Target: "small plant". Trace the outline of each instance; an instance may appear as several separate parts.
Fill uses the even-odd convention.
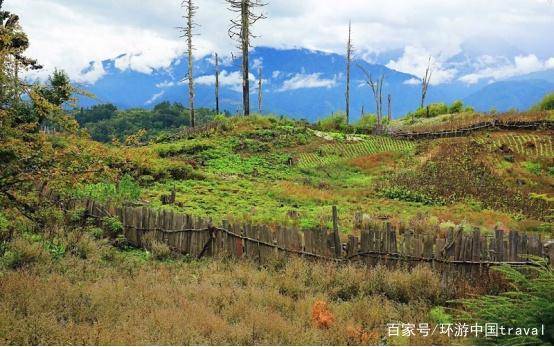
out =
[[[523,163],[524,168],[529,172],[534,174],[536,175],[540,175],[542,170],[541,163],[531,162],[528,161]]]
[[[104,228],[107,233],[108,237],[113,238],[115,238],[120,235],[123,234],[123,225],[121,221],[116,217],[113,217],[110,216],[102,218],[102,223]]]
[[[391,199],[404,201],[421,203],[425,205],[443,205],[446,203],[441,199],[436,199],[419,192],[406,189],[402,187],[388,187],[381,190],[381,194],[385,197]]]
[[[151,253],[154,259],[159,260],[165,260],[171,256],[171,250],[168,245],[164,243],[157,240],[152,233],[146,234],[143,239],[143,242],[146,247]]]
[[[435,306],[437,307],[432,308],[429,313],[430,318],[436,323],[439,324],[448,324],[453,322],[452,316],[446,313],[444,308],[440,306]]]
[[[44,259],[46,255],[43,248],[40,244],[24,238],[18,238],[8,244],[7,249],[0,260],[0,263],[6,267],[12,269],[16,269],[24,267]]]
[[[66,251],[65,245],[57,242],[46,242],[45,245],[45,249],[49,252],[53,259],[57,260],[61,259],[65,255]]]
[[[83,218],[85,214],[85,208],[79,208],[69,211],[69,222],[73,223],[77,223],[83,220]]]
[[[328,306],[327,302],[321,300],[317,300],[314,304],[312,308],[312,319],[316,326],[322,329],[326,329],[331,327],[335,320],[333,315]]]

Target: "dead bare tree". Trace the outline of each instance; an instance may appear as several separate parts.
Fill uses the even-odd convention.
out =
[[[353,46],[351,42],[351,21],[349,21],[348,32],[347,48],[346,57],[346,91],[345,95],[346,101],[346,124],[349,124],[350,112],[350,78],[351,64],[352,58]]]
[[[262,68],[260,67],[258,67],[258,113],[262,114],[262,96],[263,98],[262,91]]]
[[[382,108],[382,89],[385,77],[383,73],[378,80],[373,80],[372,75],[364,68],[358,64],[358,68],[364,73],[365,77],[365,81],[367,85],[371,88],[376,106],[377,125],[381,125],[383,113]]]
[[[392,114],[391,103],[392,101],[391,94],[388,94],[388,101],[387,114],[387,118],[389,122],[389,125],[392,118]]]
[[[194,21],[194,16],[198,7],[194,5],[193,0],[183,0],[181,5],[185,10],[185,14],[183,17],[186,22],[186,27],[179,27],[183,34],[181,37],[185,37],[187,42],[188,69],[187,77],[188,79],[189,103],[189,114],[191,126],[195,128],[194,90],[193,61],[193,53],[194,47],[192,42],[193,30],[198,26]]]
[[[218,55],[219,54],[215,53],[215,98],[216,114],[219,114],[219,66]]]
[[[249,92],[249,49],[251,46],[251,39],[256,37],[251,33],[251,26],[261,19],[267,18],[262,14],[256,14],[255,9],[267,5],[259,0],[226,0],[229,5],[230,5],[229,10],[239,14],[238,18],[231,20],[231,25],[228,31],[229,37],[237,41],[242,54],[243,103],[243,109],[244,115],[250,115]]]
[[[423,108],[429,85],[430,80],[432,75],[432,57],[430,56],[429,58],[427,67],[422,82],[422,86],[421,103],[420,107]]]

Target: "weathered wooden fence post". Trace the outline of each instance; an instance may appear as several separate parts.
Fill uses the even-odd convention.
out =
[[[338,229],[338,217],[337,208],[334,204],[332,207],[333,228],[334,241],[335,251],[335,256],[336,258],[340,258],[341,254],[341,246],[339,234]]]

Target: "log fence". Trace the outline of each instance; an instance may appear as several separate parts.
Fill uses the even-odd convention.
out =
[[[391,130],[387,133],[394,138],[414,140],[464,136],[474,132],[481,131],[486,129],[513,130],[532,130],[541,129],[550,130],[554,129],[554,121],[547,120],[527,121],[507,121],[500,119],[492,119],[494,120],[476,123],[466,127],[437,131],[399,131]]]
[[[249,222],[231,222],[224,220],[217,226],[209,219],[200,218],[167,210],[159,210],[143,207],[105,205],[92,200],[73,203],[73,208],[83,207],[86,217],[92,218],[101,224],[104,217],[117,217],[122,223],[124,235],[130,244],[137,247],[146,247],[145,237],[150,237],[168,245],[172,251],[198,258],[206,257],[247,258],[262,262],[294,255],[307,258],[337,262],[357,262],[373,266],[380,264],[390,266],[414,266],[421,263],[428,264],[440,273],[461,275],[471,278],[479,278],[492,265],[507,264],[516,266],[533,264],[533,256],[554,260],[554,247],[544,242],[542,234],[530,234],[496,229],[492,235],[483,235],[477,227],[471,233],[459,227],[450,229],[445,233],[434,231],[417,233],[403,226],[394,227],[390,222],[363,222],[362,218],[356,217],[356,235],[343,235],[343,240],[339,237],[336,208],[333,209],[333,227],[330,231],[324,226],[314,229],[300,230],[293,225],[280,225],[276,226],[256,225]]]

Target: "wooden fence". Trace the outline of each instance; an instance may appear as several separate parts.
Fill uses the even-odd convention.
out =
[[[545,129],[551,130],[554,129],[554,121],[545,120],[529,121],[507,121],[500,119],[494,119],[492,120],[473,124],[463,128],[459,128],[437,131],[425,131],[421,132],[415,131],[411,132],[407,131],[389,131],[389,135],[395,138],[415,140],[424,139],[430,139],[448,137],[453,137],[464,136],[471,133],[488,129],[511,130],[522,130]]]
[[[530,264],[531,256],[554,258],[554,247],[544,247],[542,235],[520,233],[516,231],[507,232],[497,229],[493,235],[482,235],[477,227],[471,233],[458,228],[452,228],[442,235],[436,231],[425,233],[417,233],[402,226],[394,227],[389,222],[371,223],[356,222],[359,235],[344,235],[342,242],[338,236],[336,208],[333,212],[334,227],[330,229],[323,227],[317,229],[300,231],[295,226],[283,225],[272,227],[248,223],[232,223],[225,220],[217,227],[209,220],[178,213],[171,210],[156,210],[145,207],[121,207],[101,204],[91,200],[76,204],[85,208],[86,216],[101,220],[107,216],[117,217],[122,222],[124,235],[131,244],[137,247],[146,247],[145,240],[153,238],[166,244],[175,252],[198,258],[209,256],[219,257],[248,258],[263,262],[271,259],[293,255],[339,262],[349,261],[365,263],[369,265],[414,265],[425,262],[441,273],[456,273],[475,278],[487,271],[490,265],[503,264],[521,265]]]

